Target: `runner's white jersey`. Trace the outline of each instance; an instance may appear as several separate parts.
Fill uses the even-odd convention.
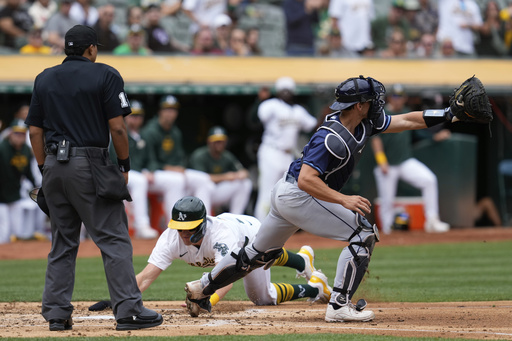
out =
[[[163,270],[167,269],[175,259],[181,259],[192,266],[201,267],[212,267],[224,257],[237,248],[241,248],[245,241],[246,235],[251,241],[259,230],[260,223],[256,218],[244,215],[237,215],[229,213],[224,213],[215,217],[207,216],[207,222],[206,231],[200,248],[190,245],[185,245],[176,230],[168,228],[159,238],[149,258],[148,262]]]

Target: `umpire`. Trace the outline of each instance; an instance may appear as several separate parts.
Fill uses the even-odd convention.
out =
[[[131,330],[159,326],[163,320],[161,315],[144,307],[135,277],[132,260],[133,251],[129,234],[123,199],[131,200],[126,187],[130,166],[127,133],[123,118],[132,111],[124,91],[124,82],[117,70],[105,64],[95,63],[98,51],[97,35],[91,27],[76,25],[65,34],[65,52],[67,56],[61,64],[45,70],[36,77],[28,116],[26,120],[34,153],[43,175],[42,187],[50,215],[52,234],[52,247],[49,254],[42,303],[42,315],[49,323],[50,331],[72,329],[72,318],[73,306],[71,302],[74,285],[76,258],[80,240],[80,228],[83,221],[90,236],[101,251],[110,295],[117,324],[116,330]],[[108,157],[109,131],[118,157],[118,165],[112,164]]]

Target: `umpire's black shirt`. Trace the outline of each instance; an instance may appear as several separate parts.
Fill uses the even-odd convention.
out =
[[[46,144],[55,144],[64,139],[70,142],[71,147],[94,147],[107,148],[109,143],[109,120],[120,115],[127,116],[131,111],[130,106],[124,91],[124,82],[117,70],[105,64],[93,62],[83,56],[67,56],[62,64],[46,69],[36,77],[29,112],[25,124],[44,128]]]

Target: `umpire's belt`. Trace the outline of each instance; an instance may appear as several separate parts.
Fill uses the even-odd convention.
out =
[[[88,147],[71,147],[70,150],[69,155],[70,157],[77,156],[87,156],[86,151]],[[47,156],[48,155],[56,155],[57,153],[57,145],[53,144],[49,144],[51,145],[46,145],[44,149]]]
[[[286,173],[285,180],[285,181],[290,183],[292,184],[296,184],[297,182],[294,176],[289,173]]]

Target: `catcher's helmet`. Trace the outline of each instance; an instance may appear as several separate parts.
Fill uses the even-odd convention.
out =
[[[198,243],[204,236],[206,225],[206,209],[203,202],[199,198],[191,196],[186,196],[176,202],[172,210],[172,217],[168,225],[169,228],[179,230],[191,230],[196,229],[196,232],[189,238],[192,243]]]
[[[385,88],[383,84],[376,80],[370,77],[366,78],[361,75],[358,77],[350,78],[339,84],[335,90],[335,102],[329,107],[334,110],[344,110],[357,103],[364,102],[371,102],[371,106],[369,111],[368,118],[371,119],[378,117],[382,111],[384,104]]]

